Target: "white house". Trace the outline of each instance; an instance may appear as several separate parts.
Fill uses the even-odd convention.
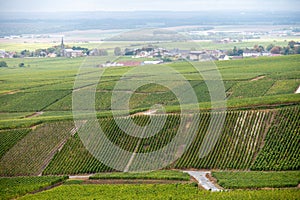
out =
[[[67,57],[79,57],[84,56],[83,51],[81,50],[65,49],[64,52],[64,56]]]
[[[262,55],[261,52],[253,51],[244,51],[243,53],[243,57],[257,57]]]
[[[206,53],[202,51],[191,51],[189,54],[190,61],[191,60],[200,60],[202,55]]]
[[[143,63],[144,65],[153,64],[160,64],[164,62],[161,60],[158,61],[144,61]]]

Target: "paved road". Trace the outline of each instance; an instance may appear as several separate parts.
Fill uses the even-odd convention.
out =
[[[217,188],[207,177],[206,179],[206,174],[210,174],[212,172],[206,171],[207,172],[193,171],[183,171],[189,174],[191,176],[195,178],[198,182],[204,189],[213,191],[213,192],[217,191],[221,191],[221,189]]]

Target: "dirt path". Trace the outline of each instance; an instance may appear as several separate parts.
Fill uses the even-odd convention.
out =
[[[219,191],[223,191],[222,190],[215,186],[207,177],[208,173],[210,176],[211,172],[207,171],[183,171],[187,173],[198,181],[198,184],[206,190],[209,190],[213,192]]]
[[[300,85],[297,90],[296,89],[295,94],[299,94],[300,92]]]
[[[257,77],[250,80],[251,81],[255,81],[265,78],[265,76],[259,76]]]
[[[26,118],[30,118],[39,116],[43,114],[45,112],[42,111],[40,112],[36,112],[32,114],[25,117]]]
[[[88,180],[90,176],[94,175],[92,174],[88,174],[90,175],[77,175],[69,176],[69,179],[72,180]]]

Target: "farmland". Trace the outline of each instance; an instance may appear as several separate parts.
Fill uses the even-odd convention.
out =
[[[56,183],[61,182],[67,178],[67,177],[54,177],[48,176],[50,177],[24,177],[4,178],[0,178],[0,187],[1,191],[0,195],[1,199],[9,199],[16,198],[22,196],[27,193],[36,191],[45,187],[48,186],[52,185]]]
[[[295,187],[299,184],[300,180],[299,181],[300,176],[299,171],[272,172],[250,171],[252,172],[224,172],[213,172],[213,176],[218,179],[218,184],[225,188],[229,189],[254,188],[260,188],[269,187],[273,188],[280,187]]]
[[[9,67],[0,69],[0,165],[1,185],[8,185],[10,189],[2,194],[4,199],[14,198],[63,180],[58,177],[52,178],[48,175],[68,175],[95,174],[91,179],[176,179],[189,180],[187,175],[172,174],[173,170],[200,169],[213,170],[213,175],[223,188],[233,188],[294,187],[299,184],[300,157],[300,117],[300,94],[294,94],[300,83],[300,55],[246,59],[215,62],[223,80],[227,104],[227,111],[221,110],[215,113],[216,117],[226,116],[222,131],[212,149],[204,157],[200,157],[199,150],[206,136],[211,116],[211,98],[206,81],[193,66],[198,63],[182,61],[162,64],[158,67],[171,67],[183,76],[195,92],[200,110],[189,110],[189,114],[181,115],[179,101],[170,88],[154,83],[148,84],[131,91],[124,83],[118,92],[125,95],[132,91],[129,106],[131,116],[121,116],[112,117],[111,97],[118,82],[124,74],[138,67],[114,67],[103,69],[95,66],[106,61],[107,57],[99,59],[99,63],[86,67],[84,77],[88,80],[95,80],[98,74],[103,72],[101,79],[95,86],[95,109],[98,122],[108,139],[115,145],[131,153],[144,154],[154,152],[166,146],[175,138],[182,122],[197,121],[188,125],[183,129],[186,134],[195,134],[190,144],[178,159],[164,166],[164,171],[143,174],[121,173],[115,171],[125,171],[125,166],[120,170],[113,169],[94,157],[93,153],[87,149],[73,122],[72,107],[72,96],[74,92],[89,88],[74,86],[79,67],[88,65],[89,61],[82,58],[30,58],[4,59]],[[262,199],[266,196],[276,199],[296,199],[299,195],[299,188],[251,191],[249,190],[212,193],[198,189],[194,184],[189,184],[101,185],[74,184],[71,180],[61,186],[35,194],[27,194],[23,199],[53,199],[58,198],[88,199],[92,198],[111,199],[115,197],[143,199],[159,198],[163,199],[167,197],[175,199],[229,199],[238,199],[249,198]],[[148,125],[153,118],[157,121],[156,127],[165,118],[165,123],[159,132],[153,136],[141,139],[128,134],[118,126],[115,120],[128,125],[131,119],[142,127]],[[25,188],[13,194],[16,183],[8,183],[9,180],[28,185],[26,178],[16,178],[16,176],[28,176],[34,180],[39,175],[46,180],[41,183],[36,179],[33,187]],[[140,113],[148,110],[155,104],[163,105],[166,114],[156,113],[150,117]],[[145,79],[144,72],[131,75],[128,84]],[[243,181],[238,178],[245,179],[255,177],[259,182]],[[175,88],[181,85],[182,81],[174,81],[171,85]],[[120,163],[126,162],[126,157],[118,157]],[[145,162],[143,167],[151,166],[151,160]],[[269,174],[256,171],[276,171]],[[177,157],[175,151],[167,155]],[[18,67],[19,63],[24,63],[25,67]],[[204,66],[202,72],[210,70]],[[271,177],[276,177],[271,184]],[[132,132],[139,132],[133,128]],[[234,172],[226,170],[243,171]],[[120,57],[125,60],[130,58]]]
[[[70,116],[72,107],[72,94],[73,86],[77,71],[83,60],[82,58],[66,59],[62,58],[48,59],[37,59],[7,59],[8,69],[0,69],[1,72],[0,77],[2,87],[0,93],[0,107],[1,115],[6,115],[4,119],[1,116],[0,126],[9,128],[8,121],[15,120],[14,126],[17,127],[33,124],[39,119],[43,121],[51,120],[56,117],[60,118],[66,115]],[[245,59],[243,60],[215,62],[222,76],[227,97],[227,104],[229,108],[244,107],[252,107],[271,104],[281,104],[294,103],[299,101],[299,95],[293,94],[299,85],[299,66],[300,56],[281,56],[283,57],[269,58]],[[166,107],[165,109],[170,112],[176,112],[179,110],[178,103],[173,95],[168,88],[158,87],[156,83],[139,89],[133,93],[130,103],[131,110],[146,110],[152,105],[159,103]],[[108,112],[110,109],[110,99],[114,86],[122,75],[132,69],[132,67],[117,68],[106,69],[97,87],[96,100],[96,109],[99,114]],[[189,82],[195,91],[199,102],[200,109],[210,109],[209,99],[210,100],[208,89],[202,77],[197,73],[193,67],[193,63],[179,62],[180,63],[167,64],[182,74]],[[43,114],[33,119],[21,118],[15,113],[33,112],[40,112],[43,111]],[[98,73],[102,71],[93,66],[88,70],[92,73]],[[22,62],[25,63],[26,68],[17,68],[18,64]],[[264,77],[256,81],[251,81],[258,77]],[[157,99],[163,99],[158,103]],[[257,88],[255,91],[251,88]]]
[[[148,185],[64,185],[51,190],[32,195],[27,195],[20,199],[56,199],[61,198],[66,199],[88,199],[92,198],[101,199],[117,199],[115,198],[124,199],[166,199],[166,197],[170,199],[212,199],[210,200],[219,199],[265,199],[267,197],[271,199],[296,199],[299,195],[299,190],[294,189],[284,190],[272,190],[250,191],[238,191],[228,192],[212,193],[198,189],[194,184],[169,184],[153,185]]]

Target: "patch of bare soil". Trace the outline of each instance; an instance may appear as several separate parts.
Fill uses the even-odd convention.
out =
[[[20,92],[17,90],[15,91],[11,91],[3,93],[4,94],[14,94]]]
[[[251,81],[255,81],[265,78],[265,76],[259,76],[257,77],[250,80]]]
[[[36,112],[32,114],[25,117],[25,118],[29,118],[36,117],[43,114],[45,112],[42,111],[40,112]]]

